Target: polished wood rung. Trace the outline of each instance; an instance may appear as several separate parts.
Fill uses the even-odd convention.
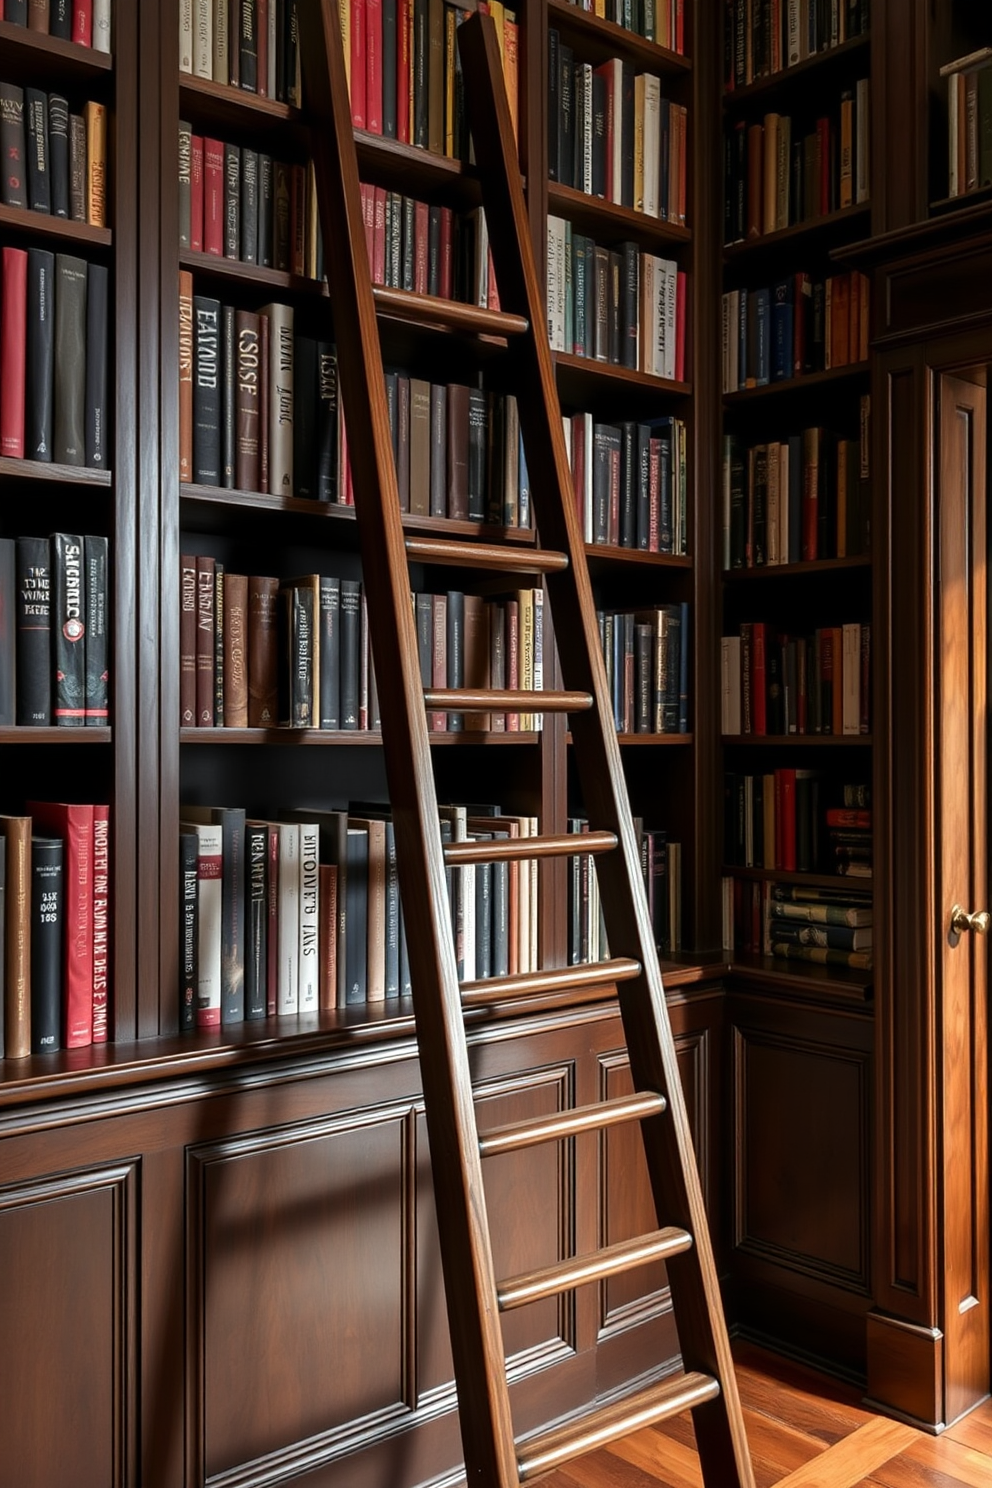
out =
[[[509,338],[524,335],[528,330],[527,318],[518,315],[481,308],[439,297],[375,285],[372,290],[376,309],[380,315],[414,324],[438,327],[470,334]]]
[[[650,1091],[563,1111],[543,1120],[517,1123],[498,1128],[482,1136],[479,1143],[481,1155],[487,1157],[553,1141],[563,1140],[590,1131],[598,1131],[663,1113],[668,1106],[664,1096]]]
[[[477,841],[467,841],[445,844],[443,849],[446,866],[458,866],[478,863],[526,860],[607,852],[615,848],[618,842],[614,833],[604,831],[579,834]],[[493,818],[497,826],[499,819]]]
[[[412,560],[438,565],[519,573],[544,573],[565,571],[568,566],[568,556],[563,552],[539,549],[516,545],[486,544],[428,537],[406,537],[407,556]]]
[[[515,689],[433,689],[424,691],[425,706],[429,710],[447,710],[465,712],[489,712],[572,713],[590,710],[592,706],[592,694],[580,691],[527,690]]]
[[[528,1438],[518,1443],[518,1472],[521,1482],[529,1482],[575,1458],[602,1447],[629,1433],[649,1427],[717,1398],[720,1393],[720,1383],[714,1377],[696,1372],[690,1372],[630,1396],[622,1398],[584,1417],[579,1422]]]
[[[570,992],[589,987],[605,988],[619,982],[633,979],[641,974],[641,964],[633,958],[615,958],[608,961],[522,973],[461,983],[462,1004],[467,1008],[485,1006],[510,999],[559,992]]]
[[[652,1233],[606,1247],[586,1255],[573,1257],[554,1266],[519,1275],[497,1284],[497,1299],[501,1310],[506,1311],[553,1296],[572,1289],[630,1271],[640,1266],[680,1254],[692,1248],[693,1238],[689,1232],[676,1227],[667,1227]]]

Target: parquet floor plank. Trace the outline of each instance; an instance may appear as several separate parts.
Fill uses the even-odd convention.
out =
[[[992,1401],[987,1401],[946,1431],[945,1438],[953,1440],[982,1452],[992,1458]]]
[[[985,1454],[955,1441],[946,1435],[936,1438],[920,1434],[909,1448],[883,1467],[875,1470],[874,1475],[885,1488],[989,1488],[992,1483],[992,1463]]]

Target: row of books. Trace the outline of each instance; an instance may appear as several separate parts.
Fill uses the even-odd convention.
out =
[[[235,6],[228,0],[179,0],[179,72],[235,87],[299,107],[301,96],[297,13],[297,0],[239,0]]]
[[[842,92],[836,113],[817,116],[813,127],[800,133],[789,116],[768,112],[760,122],[737,121],[725,138],[725,243],[733,244],[785,229],[869,201],[869,80],[861,78],[854,89]]]
[[[642,819],[634,817],[634,826],[639,848],[641,867],[656,946],[663,954],[681,950],[681,844],[668,838],[666,831],[644,828]],[[607,959],[609,953],[594,857],[584,855],[569,859],[567,910],[569,964],[576,965]],[[579,816],[568,818],[568,832],[579,834],[588,830],[588,819]]]
[[[984,48],[953,60],[940,69],[940,75],[947,78],[948,96],[948,196],[952,198],[992,184],[992,46]]]
[[[380,727],[378,697],[369,641],[365,595],[360,581],[324,575],[284,579],[234,574],[211,556],[186,554],[181,557],[180,630],[180,724],[185,727],[273,727],[368,731]],[[543,590],[523,589],[504,599],[488,600],[458,591],[412,594],[422,681],[425,687],[507,688],[538,691],[543,687]],[[465,714],[443,710],[430,712],[427,725],[434,731],[486,730],[496,732],[540,729],[540,714]]]
[[[587,544],[610,544],[645,551],[682,555],[687,552],[687,441],[684,421],[667,416],[644,423],[595,423],[591,413],[578,413],[562,419],[577,509]]]
[[[729,866],[790,872],[817,872],[867,878],[871,871],[871,808],[825,803],[850,799],[852,793],[825,783],[815,770],[783,768],[760,774],[726,773],[725,778],[725,860]]]
[[[494,310],[501,308],[484,211],[481,207],[460,214],[438,204],[429,204],[401,194],[362,183],[361,194],[364,227],[373,283],[410,292],[435,295]]]
[[[685,107],[662,97],[660,78],[650,73],[635,73],[633,65],[615,57],[594,67],[591,63],[578,61],[553,27],[548,32],[548,151],[550,180],[667,222],[685,225],[687,182],[687,112]]]
[[[6,206],[22,208],[99,227],[106,227],[107,177],[106,142],[107,115],[104,104],[87,100],[81,112],[71,112],[68,100],[62,95],[0,82],[0,158],[3,162],[0,177],[0,200]]]
[[[870,0],[777,0],[772,4],[758,4],[751,0],[725,0],[724,63],[725,86],[729,90],[746,86],[762,78],[774,75],[855,38],[868,35],[870,24]]]
[[[576,8],[629,30],[658,45],[680,54],[684,54],[684,0],[571,0]]]
[[[628,368],[669,380],[684,381],[685,373],[686,277],[676,263],[639,250],[631,241],[611,250],[576,232],[567,220],[549,215],[547,259],[547,311],[550,349]]]
[[[862,401],[862,433],[858,439],[844,439],[821,427],[807,428],[783,441],[747,447],[731,435],[725,436],[723,458],[723,533],[724,567],[728,569],[762,567],[862,554],[869,552],[871,507],[867,396]]]
[[[821,278],[801,272],[763,288],[732,290],[723,294],[722,372],[724,393],[791,379],[802,375],[862,363],[867,359],[870,328],[869,279],[858,271]]]
[[[57,533],[49,537],[0,538],[0,726],[106,726],[109,718],[109,646],[108,539],[102,536]]]
[[[394,829],[386,807],[355,803],[344,810],[295,810],[274,821],[256,820],[241,808],[183,806],[180,845],[180,1026],[184,1031],[283,1014],[304,1014],[409,996],[410,976],[397,874]],[[533,970],[537,959],[537,863],[528,861],[467,866],[448,870],[449,907],[459,978],[467,981]],[[497,806],[440,806],[441,836],[446,841],[506,839],[536,835],[537,818],[503,814]]]
[[[5,968],[5,980],[0,980],[0,1055],[9,1059],[107,1041],[110,929],[110,815],[108,806],[28,801],[21,816],[0,816],[0,967]]]
[[[6,457],[104,469],[108,466],[110,424],[108,398],[108,268],[71,255],[3,246],[0,252],[0,454]]]
[[[723,881],[724,947],[810,963],[871,970],[873,963],[873,913],[871,892],[851,889],[747,881],[727,876]]]
[[[817,629],[812,635],[789,635],[768,624],[758,621],[741,624],[739,633],[721,638],[721,730],[726,735],[784,736],[792,734],[857,735],[871,732],[871,626],[853,623]]]
[[[111,51],[112,27],[112,0],[3,0],[3,17],[5,21],[26,27],[31,30],[107,53]]]
[[[688,682],[689,628],[687,603],[662,605],[646,611],[596,611],[609,691],[612,696],[615,726],[620,733],[661,734],[688,733]]]

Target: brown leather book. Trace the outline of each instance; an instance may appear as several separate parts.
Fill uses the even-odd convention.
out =
[[[479,596],[466,593],[464,597],[464,629],[463,636],[464,658],[464,686],[469,689],[487,689],[491,686],[489,605]],[[467,712],[464,716],[464,726],[467,731],[489,731],[491,726],[491,714]]]
[[[180,482],[192,481],[193,463],[193,370],[194,348],[193,313],[193,288],[191,271],[181,270],[179,276],[179,444]]]
[[[29,0],[28,13],[28,29],[45,34],[49,34],[50,24],[50,0]]]
[[[468,458],[469,436],[469,389],[464,385],[451,384],[448,388],[447,437],[447,514],[449,518],[466,520],[468,516]]]
[[[106,204],[107,192],[106,169],[106,144],[107,124],[106,107],[102,103],[89,101],[85,104],[84,115],[86,130],[86,186],[87,220],[90,226],[106,227]]]
[[[226,573],[224,581],[224,719],[226,727],[243,728],[248,726],[248,659],[247,636],[248,580],[245,575]]]
[[[6,861],[5,915],[4,1058],[23,1058],[30,1054],[31,917],[31,843],[32,821],[30,817],[0,816],[0,833],[5,839]]]
[[[260,377],[261,369],[259,319],[257,314],[239,309],[236,314],[236,340],[237,370],[235,452],[235,487],[240,490],[259,491]]]
[[[410,493],[410,508],[411,514],[429,516],[430,463],[430,383],[422,379],[410,378],[410,456],[409,471]]]
[[[275,577],[251,576],[248,582],[248,727],[272,728],[277,725],[277,601],[279,582]]]

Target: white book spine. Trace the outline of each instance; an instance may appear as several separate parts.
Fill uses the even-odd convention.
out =
[[[300,869],[300,825],[293,823],[279,823],[279,845],[277,932],[278,938],[277,982],[277,1014],[297,1013],[299,1008]]]
[[[229,59],[229,8],[227,0],[215,0],[213,23],[213,80],[227,86],[230,82]]]
[[[859,624],[844,624],[842,635],[842,732],[846,735],[860,733],[861,628]]]
[[[271,303],[262,310],[270,322],[269,384],[269,494],[293,496],[294,354],[294,307]]]
[[[93,0],[92,21],[92,45],[94,50],[107,54],[111,53],[112,19],[112,5],[111,0]]]
[[[787,13],[788,41],[787,62],[788,66],[794,66],[801,60],[800,31],[800,0],[787,0]]]
[[[657,218],[660,212],[659,187],[660,183],[660,119],[661,87],[659,78],[649,74],[645,76],[644,103],[644,213]]]
[[[674,261],[664,261],[664,289],[665,347],[664,370],[660,373],[665,379],[673,381],[675,376],[677,286],[678,266]]]
[[[299,826],[299,865],[300,883],[299,906],[299,944],[298,1009],[299,1013],[316,1012],[319,1007],[319,837],[317,824],[306,823]]]
[[[620,205],[622,200],[622,184],[624,148],[632,148],[632,141],[624,141],[622,124],[623,66],[621,59],[613,58],[609,64],[612,71],[612,161],[611,198],[614,204]]]
[[[197,76],[212,80],[213,76],[213,21],[212,8],[213,0],[194,0],[193,73]]]
[[[193,0],[179,0],[179,68],[182,73],[193,74]]]

